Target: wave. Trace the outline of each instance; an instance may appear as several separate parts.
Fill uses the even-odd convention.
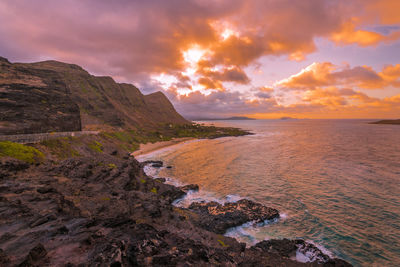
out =
[[[247,247],[250,247],[261,241],[271,239],[265,232],[265,228],[277,223],[285,221],[288,217],[288,213],[280,213],[280,217],[272,220],[266,220],[260,223],[252,221],[239,226],[228,229],[224,235],[228,237],[234,238],[240,242],[245,242]],[[177,207],[188,208],[192,202],[211,202],[213,201],[222,204],[229,202],[236,202],[241,199],[248,198],[237,195],[228,195],[222,198],[217,196],[213,193],[201,189],[197,191],[189,190],[182,198],[175,200],[172,204]],[[304,263],[317,261],[318,262],[326,262],[326,256],[332,259],[334,257],[333,253],[321,245],[307,239],[303,245],[299,244],[295,255],[290,259]],[[154,178],[160,178],[158,175],[161,169],[166,167],[157,168],[153,167],[149,164],[144,167],[144,170],[147,175]],[[179,187],[185,185],[185,184],[174,178],[168,177],[162,177],[166,179],[166,183]],[[150,157],[142,157],[141,162],[146,160]],[[260,233],[263,233],[263,238],[260,238]]]

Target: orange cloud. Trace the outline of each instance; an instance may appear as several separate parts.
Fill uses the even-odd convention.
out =
[[[374,71],[371,67],[365,66],[358,66],[351,68],[348,66],[341,67],[328,62],[321,62],[323,63],[314,62],[314,63],[305,68],[298,73],[293,75],[288,78],[278,81],[274,85],[285,89],[300,90],[312,90],[317,87],[330,86],[354,86],[365,89],[382,89],[388,86],[400,87],[400,63],[394,66],[390,65],[386,66],[381,72]]]
[[[241,84],[247,84],[251,81],[247,75],[241,68],[237,67],[227,67],[229,68],[225,68],[221,71],[215,71],[211,70],[208,68],[198,69],[197,73],[204,76],[214,80],[228,82],[233,82]]]
[[[350,21],[343,24],[341,28],[336,32],[331,35],[331,39],[338,44],[357,44],[361,46],[367,46],[376,45],[384,41],[386,42],[395,40],[400,37],[399,33],[393,33],[388,36],[375,32],[363,30],[356,30],[356,27],[352,21]]]
[[[380,0],[378,1],[369,1],[369,2],[366,7],[367,12],[368,12],[370,17],[375,17],[377,13],[378,15],[381,23],[388,24],[386,25],[396,24],[400,23],[400,12],[399,14],[400,6],[400,1],[396,0]]]
[[[29,61],[52,59],[76,63],[99,75],[108,74],[128,82],[135,82],[148,92],[163,89],[169,90],[176,104],[182,103],[183,113],[200,112],[202,108],[215,112],[238,114],[252,112],[262,114],[269,112],[276,114],[287,111],[302,113],[325,110],[338,105],[345,110],[348,106],[373,105],[394,105],[396,98],[379,101],[371,100],[366,95],[349,93],[345,94],[344,88],[368,89],[383,88],[390,86],[400,87],[400,65],[388,65],[380,73],[367,66],[350,67],[338,66],[328,62],[314,63],[297,74],[275,83],[278,89],[293,89],[292,95],[300,94],[301,103],[283,106],[276,103],[274,96],[281,92],[266,88],[239,94],[232,93],[225,83],[254,86],[246,71],[246,67],[259,63],[263,57],[284,57],[294,61],[303,60],[308,54],[317,51],[315,39],[333,40],[336,45],[375,46],[383,42],[390,42],[399,39],[399,29],[395,27],[400,21],[398,0],[339,0],[335,1],[305,0],[298,1],[288,0],[271,1],[259,0],[203,0],[170,1],[158,0],[136,1],[87,1],[5,0],[0,2],[0,51],[12,60]],[[394,28],[379,31],[377,26]],[[173,94],[184,94],[181,99]]]
[[[201,77],[198,81],[198,83],[204,87],[206,89],[211,89],[223,91],[225,90],[221,82],[219,81],[214,81],[210,79],[205,77]]]

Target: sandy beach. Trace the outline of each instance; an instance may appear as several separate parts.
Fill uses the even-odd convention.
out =
[[[131,155],[136,157],[137,156],[147,154],[156,150],[175,145],[181,143],[191,140],[195,139],[197,138],[189,137],[184,137],[182,138],[175,138],[171,140],[167,141],[157,142],[153,143],[141,144],[139,150],[137,150],[131,153]]]

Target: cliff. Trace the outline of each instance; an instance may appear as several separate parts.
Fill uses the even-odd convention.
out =
[[[79,66],[55,61],[46,61],[35,63],[10,63],[6,58],[0,58],[0,134],[34,133],[60,131],[78,131],[82,129],[102,129],[109,127],[118,129],[139,128],[151,129],[161,124],[167,123],[184,124],[189,122],[176,112],[173,106],[165,96],[160,92],[145,96],[133,84],[117,83],[110,77],[101,77],[93,76]]]

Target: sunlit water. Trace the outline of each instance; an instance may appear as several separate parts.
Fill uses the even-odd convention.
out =
[[[373,125],[364,120],[258,120],[256,121],[237,121],[213,122],[217,125],[238,127],[251,130],[256,135],[240,137],[230,137],[211,140],[194,141],[158,151],[142,158],[160,159],[169,165],[173,165],[172,169],[164,168],[153,174],[163,177],[170,177],[184,184],[195,183],[199,184],[201,189],[200,193],[190,195],[186,200],[203,199],[234,200],[240,197],[246,197],[278,209],[283,216],[279,221],[263,226],[243,226],[229,231],[228,235],[251,244],[269,238],[302,238],[313,242],[325,248],[334,255],[349,261],[356,266],[400,266],[400,125]]]

